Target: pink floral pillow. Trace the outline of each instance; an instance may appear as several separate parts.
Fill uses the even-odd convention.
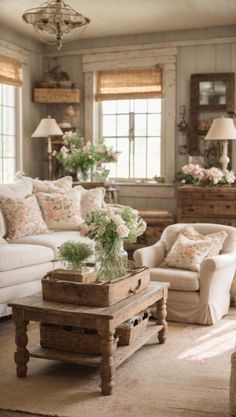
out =
[[[62,193],[48,194],[50,193],[37,193],[37,198],[47,225],[50,229],[63,230],[78,230],[79,226],[83,221],[80,210],[80,195],[77,191],[72,189],[72,190]]]
[[[48,232],[47,226],[43,219],[37,200],[35,196],[31,196],[25,199],[15,198],[15,199],[1,195],[0,198],[0,203],[4,212],[8,225],[8,239],[12,240],[17,239],[21,237],[39,234]]]
[[[190,240],[184,236],[180,234],[172,247],[165,260],[167,267],[172,267],[190,270],[195,271],[200,271],[200,265],[203,259],[207,257],[214,244],[215,243],[208,240]]]

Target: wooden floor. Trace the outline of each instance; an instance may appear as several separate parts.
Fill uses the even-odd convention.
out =
[[[14,324],[11,318],[9,317],[5,318],[1,318],[0,321],[0,344],[2,340],[12,332],[14,332]],[[0,410],[0,417],[42,417],[41,415],[35,414],[19,412],[8,411],[4,410]]]

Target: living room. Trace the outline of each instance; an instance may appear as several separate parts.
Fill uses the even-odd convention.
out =
[[[42,6],[39,0],[3,0],[0,5],[0,127],[0,180],[1,208],[7,215],[4,225],[0,215],[0,259],[2,254],[0,278],[0,332],[2,363],[0,383],[0,415],[4,417],[36,416],[40,415],[66,417],[111,415],[177,417],[223,417],[236,415],[235,382],[236,364],[230,362],[235,343],[236,287],[234,277],[236,258],[235,175],[236,168],[235,89],[236,42],[236,5],[234,1],[220,0],[174,0],[108,0],[68,0],[69,7],[82,14],[82,25],[75,29],[70,25],[68,36],[48,35],[45,27],[37,28],[35,11]],[[147,229],[137,242],[125,246],[131,257],[136,248],[135,265],[151,267],[151,281],[170,282],[167,310],[168,334],[159,333],[159,345],[153,338],[117,370],[112,396],[100,396],[97,368],[43,360],[32,353],[27,378],[16,378],[14,358],[14,325],[8,304],[21,297],[30,296],[41,288],[41,279],[57,264],[58,248],[66,241],[78,241],[78,228],[71,227],[70,218],[60,229],[47,211],[48,199],[41,194],[57,192],[63,188],[66,192],[79,195],[83,221],[96,200],[97,209],[104,209],[104,200],[112,205],[128,206],[137,211],[147,224]],[[180,277],[181,266],[155,268],[169,252],[178,236],[180,223],[197,224],[181,238],[197,240],[197,252],[206,250],[205,235],[220,234],[219,254],[210,255],[188,275],[186,266],[179,288],[176,279]],[[85,182],[79,176],[81,169],[72,169],[65,161],[74,145],[69,150],[70,132],[83,140],[82,149],[92,149],[95,162],[89,166],[90,180]],[[13,317],[19,328],[19,350],[26,349],[23,340],[26,336],[23,317],[32,313],[28,334],[35,344],[38,330],[34,313],[15,305]],[[16,215],[12,200],[26,198],[34,208],[34,225],[28,233],[28,227],[16,224],[21,214]],[[159,306],[158,321],[166,331],[165,308],[159,299],[166,301],[165,285],[153,299]],[[222,137],[209,129],[213,119],[225,123]],[[105,152],[111,149],[115,153],[99,161],[99,142],[102,136]],[[42,120],[48,122],[48,115],[54,122],[54,133],[42,131]],[[142,248],[158,241],[156,256]],[[59,213],[65,201],[61,199],[53,210]],[[20,369],[28,354],[24,353],[17,362]],[[121,83],[131,79],[130,91]],[[30,23],[21,18],[28,13]],[[48,234],[47,229],[57,231]],[[81,240],[87,244],[87,236]]]

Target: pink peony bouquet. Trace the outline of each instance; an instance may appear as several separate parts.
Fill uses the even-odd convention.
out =
[[[235,183],[236,179],[235,175],[233,171],[229,171],[223,172],[221,169],[214,167],[207,169],[201,167],[197,164],[189,164],[182,167],[181,171],[177,175],[177,179],[183,184],[191,184],[208,185],[227,184],[231,184]]]

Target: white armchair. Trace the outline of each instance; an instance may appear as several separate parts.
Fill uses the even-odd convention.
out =
[[[151,280],[158,281],[170,282],[170,286],[167,306],[167,319],[173,321],[185,322],[203,324],[212,324],[223,317],[228,312],[230,301],[230,289],[234,277],[236,264],[236,228],[230,226],[215,224],[199,224],[176,224],[168,226],[163,232],[159,241],[155,244],[151,246],[136,250],[134,254],[134,260],[137,266],[145,265],[151,268]],[[199,233],[204,234],[214,233],[224,230],[228,234],[220,254],[216,256],[212,256],[204,259],[201,263],[199,272],[167,267],[163,268],[159,267],[160,263],[164,260],[165,256],[172,246],[176,239],[179,232],[188,226],[193,226]]]

